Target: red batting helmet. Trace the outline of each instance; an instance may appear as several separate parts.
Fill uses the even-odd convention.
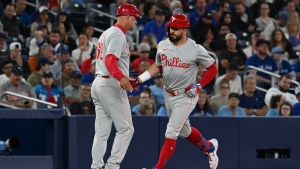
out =
[[[138,9],[136,8],[137,7],[131,4],[124,4],[120,6],[119,7],[117,11],[117,16],[127,16],[127,15],[136,17],[137,18],[141,18],[141,17],[138,13]]]
[[[188,17],[184,14],[176,14],[172,15],[169,21],[169,22],[166,26],[167,30],[169,27],[178,28],[188,28],[189,30],[190,26],[190,22]]]

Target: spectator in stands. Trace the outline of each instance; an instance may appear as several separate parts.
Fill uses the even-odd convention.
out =
[[[295,104],[294,104],[292,109],[294,114],[292,115],[296,116],[300,116],[300,87],[296,87],[295,90],[295,94],[299,102]]]
[[[295,57],[293,54],[293,46],[289,40],[286,37],[284,33],[281,29],[277,29],[272,32],[271,37],[269,48],[270,50],[274,48],[275,47],[280,47],[284,52],[285,50],[286,58],[287,59],[289,59]]]
[[[42,76],[44,72],[49,70],[51,65],[54,63],[52,62],[48,59],[49,58],[43,57],[39,59],[37,64],[36,71],[32,72],[28,78],[27,77],[27,82],[33,86],[33,87],[41,83],[42,81]],[[52,72],[51,75],[53,78]]]
[[[151,1],[147,1],[149,2],[145,2],[143,11],[144,15],[142,15],[142,25],[144,25],[148,22],[149,22],[154,19],[156,10],[158,9],[155,2]]]
[[[79,69],[74,59],[70,57],[69,50],[68,46],[64,45],[57,45],[56,49],[55,50],[56,55],[57,59],[51,67],[50,69],[53,74],[55,80],[59,80],[60,79],[62,75],[62,71],[63,67],[62,68],[63,63],[70,59],[73,61],[73,65],[75,68],[75,70],[79,70]]]
[[[288,38],[287,38],[293,45],[293,49],[296,50],[294,49],[300,50],[300,36],[299,38],[300,28],[299,21],[292,21],[288,22],[288,23],[286,27],[287,27]]]
[[[294,115],[293,113],[292,106],[289,102],[285,102],[281,104],[279,111],[279,116],[292,116]]]
[[[225,75],[219,76],[215,82],[214,88],[215,94],[220,94],[220,83],[223,79],[227,79],[229,81],[230,85],[230,93],[236,93],[241,94],[243,93],[241,84],[242,86],[241,78],[238,74],[238,66],[236,64],[232,63],[227,67]]]
[[[199,93],[198,97],[199,97],[198,101],[193,111],[191,112],[190,116],[214,116],[214,114],[210,105],[209,100],[209,99],[206,92],[204,91],[206,90],[201,90]]]
[[[213,19],[212,13],[208,12],[205,12],[198,21],[191,29],[191,34],[193,38],[197,44],[204,44],[204,42],[209,38],[205,36],[207,35],[207,32],[211,31],[211,33],[214,32],[215,28],[212,23],[212,19]]]
[[[30,15],[25,11],[26,5],[26,0],[16,0],[15,3],[16,8],[15,9],[15,13],[18,18],[20,22],[20,23],[24,25],[24,27],[29,27],[31,24],[32,23]]]
[[[21,31],[20,29],[21,25],[19,21],[15,15],[14,17],[15,8],[13,4],[9,3],[6,7],[4,12],[4,16],[1,19],[1,21],[4,27],[3,28],[8,34],[6,35],[13,37],[19,37],[20,33],[21,35]]]
[[[220,25],[216,28],[220,29],[218,31],[218,35],[215,35],[215,37],[210,44],[210,46],[211,50],[216,52],[217,51],[226,50],[227,48],[226,42],[225,38],[226,34],[230,33],[230,29],[228,24],[224,23]]]
[[[269,17],[270,10],[269,5],[268,3],[264,2],[265,3],[261,3],[260,8],[259,6],[260,13],[259,17],[254,17],[256,18],[255,22],[256,22],[258,29],[259,27],[262,32],[269,24],[274,24],[275,20],[273,18]]]
[[[154,62],[155,64],[155,61],[151,59],[149,59],[150,50],[150,46],[146,43],[141,43],[138,45],[138,49],[139,55],[140,57],[135,59],[131,64],[131,68],[138,71],[138,73],[142,73],[139,70],[139,65],[141,61],[148,61],[150,64],[151,66]]]
[[[214,13],[214,17],[215,21],[218,23],[219,20],[224,12],[228,12],[229,10],[229,3],[226,1],[222,1],[224,2],[220,2],[217,4],[218,8],[218,9],[215,13],[213,11],[209,11],[213,13]]]
[[[166,22],[169,21],[169,20],[172,15],[172,13],[170,7],[170,0],[161,0],[163,1],[158,1],[159,5],[158,7],[163,11],[165,16],[165,20]]]
[[[117,13],[116,13],[119,6],[123,5],[121,4],[126,4],[127,2],[127,0],[116,0],[116,1],[110,4],[109,7],[109,14],[114,16],[117,17]]]
[[[95,114],[95,107],[93,103],[90,99],[91,95],[91,88],[90,84],[82,84],[79,89],[80,95],[80,96],[79,100],[71,103],[70,106],[70,111],[72,115],[88,115]]]
[[[293,76],[294,74],[294,72],[290,63],[286,60],[285,61],[284,54],[285,52],[279,47],[274,47],[271,51],[273,59],[274,59],[277,65],[279,73],[279,75],[283,75],[288,74],[288,75]]]
[[[295,95],[288,92],[290,87],[291,79],[292,78],[288,75],[285,75],[281,76],[278,82],[278,88],[273,87],[268,90],[265,97],[265,102],[269,107],[271,98],[273,95],[277,95],[279,94],[285,97],[285,102],[289,102],[292,106],[293,105],[298,102],[298,100]]]
[[[243,51],[245,54],[247,58],[248,58],[253,55],[256,54],[256,48],[255,50],[256,43],[258,39],[262,39],[263,38],[263,34],[260,32],[255,32],[257,33],[253,33],[251,36],[251,39],[248,46],[247,47],[243,49]]]
[[[8,59],[4,59],[1,64],[1,67],[3,74],[0,75],[0,85],[4,83],[10,79],[10,75],[11,75],[13,65],[12,61]],[[24,77],[22,80],[25,81]]]
[[[26,82],[24,81],[22,81],[23,70],[21,66],[15,65],[14,67],[13,65],[11,76],[10,74],[10,79],[4,83],[0,86],[0,93],[1,95],[5,92],[7,91],[19,94],[33,98],[36,98],[36,94],[32,86]],[[20,98],[16,96],[9,95],[5,95],[2,100],[1,102],[7,104],[18,107],[19,108],[31,108],[33,104],[33,102],[29,100]]]
[[[61,77],[57,78],[55,82],[56,84],[60,84],[61,87],[65,87],[69,85],[70,83],[70,79],[71,71],[72,73],[75,69],[75,62],[71,59],[67,59],[62,62],[62,72]]]
[[[212,108],[214,113],[217,114],[218,111],[220,107],[221,107],[228,104],[228,96],[230,92],[230,88],[229,81],[227,79],[223,79],[222,81],[221,79],[219,86],[220,86],[219,91],[220,89],[220,94],[213,96],[211,99],[213,103]]]
[[[71,72],[70,77],[70,85],[66,86],[64,89],[64,94],[67,100],[67,104],[68,102],[69,104],[74,102],[79,101],[80,97],[79,86],[80,88],[81,83],[80,78],[81,80],[82,74],[77,70],[75,70]]]
[[[296,10],[296,6],[294,0],[286,0],[284,4],[284,8],[283,6],[281,10],[282,11],[289,13]]]
[[[265,27],[264,31],[263,35],[264,33],[264,38],[268,41],[270,41],[272,36],[271,35],[275,29],[279,29],[283,31],[284,32],[286,32],[286,25],[288,22],[288,13],[284,12],[280,12],[278,16],[278,17],[275,22],[272,23],[274,24],[270,24],[266,27]]]
[[[31,72],[35,71],[38,59],[41,57],[40,52],[42,49],[43,47],[45,50],[46,45],[49,45],[45,42],[49,41],[49,34],[47,26],[45,24],[41,24],[37,27],[37,31],[35,31],[34,36],[30,41],[29,52],[29,57],[28,62],[30,69]],[[51,45],[51,49],[52,50],[52,47]],[[51,51],[51,53],[53,52]]]
[[[300,20],[299,19],[299,13],[296,11],[291,11],[289,14],[289,21],[296,21],[299,25]]]
[[[82,62],[80,70],[81,70],[82,74],[85,74],[89,72],[93,63],[91,63],[95,60],[96,54],[96,46],[93,46],[92,50],[90,54],[90,58],[89,58]]]
[[[144,100],[149,99],[150,99],[150,96],[148,92],[144,90],[144,91],[141,92],[139,96],[139,104],[135,105],[131,110],[132,111],[132,115],[138,115],[138,110],[139,112],[140,105]]]
[[[182,8],[182,4],[180,0],[174,0],[170,2],[170,10],[172,14],[177,13],[182,13],[183,14],[184,13]]]
[[[228,105],[222,106],[218,111],[218,116],[232,116],[241,117],[246,116],[246,114],[243,109],[244,108],[239,107],[239,95],[236,93],[230,93],[228,97]]]
[[[164,91],[164,87],[163,76],[160,74],[159,74],[155,76],[154,79],[155,84],[149,87],[151,90],[151,92],[154,97],[156,106],[158,111],[161,106],[165,106]]]
[[[142,40],[142,43],[148,43],[150,46],[150,53],[149,58],[153,60],[155,60],[157,49],[157,43],[156,38],[152,33],[149,33],[145,34]]]
[[[1,61],[1,60],[9,57],[9,50],[7,48],[7,42],[6,44],[7,37],[5,33],[1,32],[0,33],[0,63]]]
[[[22,74],[25,79],[30,75],[30,71],[29,66],[26,60],[21,57],[21,44],[17,42],[12,42],[14,43],[11,43],[9,47],[10,49],[10,58],[9,58],[13,63],[14,65],[18,65],[22,67],[23,74]]]
[[[132,92],[127,92],[128,99],[131,106],[132,107],[138,104],[139,102],[139,96],[142,91],[143,93],[144,87],[142,84],[137,85],[139,86],[134,87]],[[136,78],[139,76],[138,72],[134,70],[130,70],[129,75],[129,77]]]
[[[38,1],[40,2],[39,5],[38,9],[31,13],[31,20],[32,22],[36,21],[40,14],[40,7],[47,7],[49,10],[49,1],[47,0],[40,0],[42,1]],[[56,17],[55,19],[55,15],[50,12],[51,13],[47,13],[49,14],[49,18],[52,24],[53,22],[54,24]]]
[[[253,75],[249,75],[245,78],[244,83],[244,90],[243,94],[240,95],[239,98],[240,101],[239,106],[244,109],[245,113],[248,115],[252,115],[265,116],[268,110],[268,108],[264,102],[264,100],[256,91],[256,77]]]
[[[274,17],[275,11],[273,7],[273,4],[269,2],[266,2],[266,0],[258,0],[250,6],[250,8],[253,14],[253,17],[256,18],[260,17],[261,14],[267,12],[269,16]],[[268,8],[265,8],[266,7]]]
[[[3,25],[0,19],[0,32],[4,32]],[[1,4],[0,5],[1,6]],[[1,2],[0,2],[1,3]]]
[[[166,28],[165,26],[166,22],[164,21],[165,17],[165,15],[163,11],[158,9],[159,10],[156,10],[154,19],[153,20],[149,22],[144,25],[144,28],[142,32],[142,36],[140,37],[144,37],[145,34],[150,33],[154,34],[156,38],[157,42],[159,42],[165,38],[167,34],[166,33]]]
[[[233,20],[232,16],[232,12],[230,11],[226,12],[223,12],[222,16],[221,17],[218,22],[217,27],[220,27],[220,25],[225,24],[229,25],[230,32],[232,33],[236,33],[236,24],[235,26]]]
[[[277,65],[274,59],[268,55],[266,54],[269,53],[268,46],[268,42],[264,39],[258,39],[256,43],[256,49],[257,53],[247,59],[246,66],[254,66],[256,67],[270,72],[277,73],[278,71]],[[255,75],[257,80],[257,86],[261,87],[265,89],[269,89],[271,86],[271,76],[267,74],[263,73],[259,71],[257,72],[254,70],[249,70],[249,73]]]
[[[93,48],[93,45],[89,45],[88,36],[86,33],[80,33],[79,36],[79,44],[78,48],[72,51],[72,58],[74,58],[75,59],[78,66],[81,66],[82,62],[90,58],[90,54]]]
[[[40,84],[34,86],[34,89],[37,95],[37,98],[42,101],[45,101],[51,103],[57,104],[58,102],[58,100],[62,92],[61,88],[58,86],[54,84],[54,80],[53,75],[51,71],[48,70],[43,72]],[[47,108],[47,105],[38,103],[38,107],[41,108]]]
[[[138,111],[138,115],[148,116],[152,116],[156,115],[156,106],[154,102],[155,101],[153,101],[149,99],[147,99],[143,100],[140,104],[140,106]]]
[[[59,28],[60,28],[61,43],[65,44],[69,47],[70,51],[72,51],[76,49],[77,47],[77,45],[74,39],[68,36],[68,33],[67,35],[66,30],[64,24],[61,23]]]
[[[284,101],[286,99],[281,95],[274,95],[271,97],[270,104],[270,108],[266,115],[267,116],[279,116],[280,107]]]
[[[88,37],[90,47],[92,45],[93,45],[97,46],[98,40],[98,38],[96,37],[92,37],[94,33],[94,25],[95,27],[94,23],[90,22],[86,22],[88,23],[85,23],[84,28],[84,32]],[[76,43],[79,47],[79,39],[76,39]]]
[[[57,16],[57,22],[55,22],[52,26],[52,28],[60,26],[59,25],[59,23],[63,24],[65,29],[65,33],[67,34],[67,37],[71,37],[74,40],[78,38],[78,36],[76,30],[74,28],[72,23],[70,23],[68,14],[66,9],[60,9],[60,10]],[[62,39],[64,39],[63,37]]]
[[[93,82],[95,78],[95,67],[96,61],[95,58],[92,62],[90,67],[90,71],[82,76],[81,83],[84,84],[90,84],[90,86]]]
[[[246,13],[246,9],[243,3],[236,3],[235,8],[236,14],[237,14],[235,18],[234,17],[233,22],[236,26],[237,24],[236,29],[239,32],[245,32],[247,33],[247,37],[250,38],[252,34],[255,30],[257,26],[254,18],[250,15]]]
[[[194,6],[193,10],[189,15],[190,24],[190,28],[192,29],[200,19],[203,14],[205,13],[207,5],[205,0],[195,0],[194,2]]]
[[[31,37],[35,36],[34,35],[35,30],[36,31],[38,26],[41,24],[45,24],[50,32],[51,32],[52,28],[52,25],[50,21],[49,15],[49,11],[47,7],[43,6],[39,8],[39,17],[32,23],[31,28]]]
[[[219,57],[219,75],[223,75],[224,74],[227,67],[228,67],[229,63],[238,65],[237,66],[239,71],[243,71],[244,70],[247,59],[246,55],[243,52],[237,45],[237,39],[236,35],[232,33],[228,33],[225,37],[227,49],[223,51],[221,51],[218,57]]]

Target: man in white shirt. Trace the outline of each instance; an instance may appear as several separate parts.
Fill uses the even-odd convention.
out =
[[[296,103],[298,102],[298,101],[295,95],[288,92],[289,90],[290,85],[291,81],[291,77],[288,75],[284,75],[280,77],[278,84],[278,88],[273,87],[268,90],[265,96],[265,102],[268,107],[270,104],[271,97],[274,95],[281,95],[285,97],[285,102],[289,102],[292,106]]]
[[[236,65],[230,64],[227,68],[226,73],[223,75],[217,78],[217,79],[215,83],[214,88],[215,94],[220,94],[220,81],[224,79],[224,78],[228,80],[230,84],[230,93],[238,93],[239,95],[243,93],[241,82],[241,78],[238,74],[238,66]]]

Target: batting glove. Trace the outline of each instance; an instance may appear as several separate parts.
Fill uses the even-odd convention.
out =
[[[139,78],[134,78],[132,81],[130,78],[130,83],[132,87],[135,87],[139,85],[140,83],[138,79]]]
[[[197,83],[198,84],[195,84],[188,89],[186,89],[186,93],[188,96],[193,98],[194,97],[199,93],[202,88],[201,84]]]

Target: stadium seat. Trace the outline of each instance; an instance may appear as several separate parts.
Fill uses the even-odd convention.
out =
[[[63,3],[63,8],[67,10],[72,13],[75,12],[85,12],[86,10],[85,8],[80,5],[81,4],[74,2],[68,1]]]
[[[288,60],[291,65],[291,66],[295,66],[295,65],[299,59],[290,59]]]
[[[107,12],[109,12],[109,8],[105,5],[100,3],[92,2],[88,3],[87,2],[86,8],[88,12],[90,8],[91,9],[95,9],[101,11],[109,13]]]
[[[237,31],[236,33],[237,39],[244,39],[248,40],[249,38],[249,36],[247,32],[241,31]]]
[[[241,49],[243,49],[247,47],[249,43],[250,42],[244,39],[240,39],[239,41],[238,39],[238,44],[240,45]]]
[[[105,5],[98,3],[89,3],[88,2],[87,7],[86,21],[95,23],[95,26],[100,29],[104,30],[108,29],[111,25],[110,24],[110,18],[109,18],[105,16],[100,13],[93,11],[89,10],[92,9],[94,9],[103,12],[108,13],[109,11],[108,7]]]

